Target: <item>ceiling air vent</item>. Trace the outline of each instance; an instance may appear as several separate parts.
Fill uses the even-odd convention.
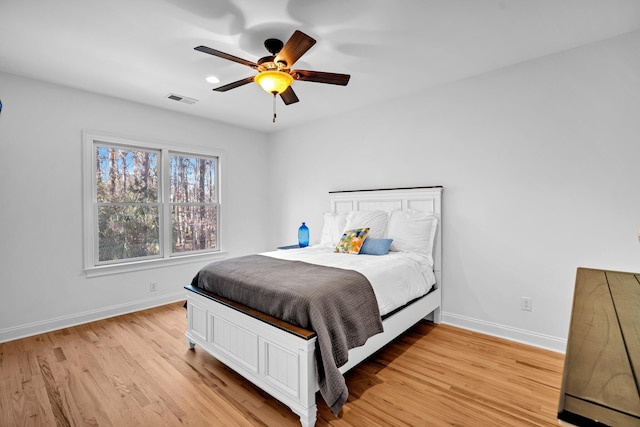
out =
[[[194,99],[174,94],[170,94],[166,96],[168,97],[167,98],[172,100],[182,102],[188,104],[195,104],[198,100]]]

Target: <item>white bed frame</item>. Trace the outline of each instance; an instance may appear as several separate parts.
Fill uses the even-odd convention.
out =
[[[316,401],[317,386],[315,352],[316,336],[303,336],[274,325],[196,292],[187,291],[187,313],[188,321],[186,337],[189,348],[194,349],[196,343],[213,356],[290,408],[299,416],[303,427],[315,426],[317,408]],[[349,350],[349,361],[339,369],[343,374],[424,318],[441,323],[441,275],[441,203],[442,187],[422,187],[406,189],[330,192],[331,211],[346,212],[354,210],[391,210],[410,209],[429,212],[439,218],[434,251],[434,266],[437,288],[427,295],[384,319],[384,332],[372,337],[363,346]]]

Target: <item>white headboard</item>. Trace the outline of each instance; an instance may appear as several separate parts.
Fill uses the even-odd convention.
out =
[[[442,244],[442,226],[441,203],[443,187],[438,185],[431,187],[424,187],[389,189],[348,191],[333,191],[329,193],[331,212],[347,212],[355,210],[381,210],[389,212],[394,210],[409,209],[426,212],[438,218],[434,256],[434,266],[438,287],[441,288]]]

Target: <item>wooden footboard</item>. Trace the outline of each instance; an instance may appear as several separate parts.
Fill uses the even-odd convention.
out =
[[[196,343],[210,354],[272,396],[291,408],[300,418],[303,427],[314,426],[316,418],[316,404],[315,395],[317,384],[316,378],[315,355],[316,335],[310,331],[301,334],[288,331],[283,325],[275,326],[262,319],[247,314],[222,302],[206,296],[201,292],[191,291],[187,293],[187,312],[188,322],[186,336],[189,347],[193,349]]]
[[[197,344],[213,356],[269,394],[291,408],[300,418],[301,426],[314,426],[316,418],[316,394],[317,390],[315,350],[316,340],[315,333],[260,313],[187,285],[187,312],[188,322],[186,336],[188,345],[192,350]],[[348,362],[339,369],[343,374],[398,336],[430,313],[434,322],[440,323],[440,289],[436,289],[383,320],[384,332],[370,338],[365,345],[350,350]]]

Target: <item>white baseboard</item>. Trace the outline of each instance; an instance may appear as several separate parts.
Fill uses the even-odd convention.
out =
[[[38,322],[2,329],[0,329],[0,343],[61,329],[133,312],[151,308],[183,300],[185,299],[185,292],[176,292],[163,295],[157,297],[134,301],[129,303],[98,309]]]
[[[561,353],[565,353],[567,341],[564,339],[508,326],[459,315],[451,313],[443,312],[443,322],[450,325],[501,338]]]
[[[61,329],[146,309],[184,300],[185,296],[184,292],[177,292],[153,298],[149,298],[128,303],[56,318],[45,321],[32,323],[4,329],[0,329],[0,343]],[[446,312],[443,312],[443,323],[470,330],[562,353],[566,351],[566,339],[555,337],[521,329],[494,323]]]

